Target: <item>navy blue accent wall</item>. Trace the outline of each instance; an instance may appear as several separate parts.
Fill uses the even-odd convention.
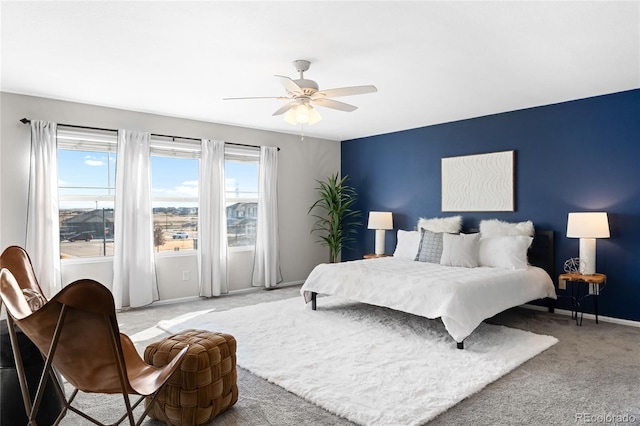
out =
[[[555,230],[556,248],[556,272],[562,272],[565,259],[578,256],[579,240],[565,237],[568,212],[593,211],[606,211],[609,215],[611,238],[597,240],[597,271],[608,275],[608,283],[600,297],[600,314],[623,319],[640,320],[640,89],[613,94],[414,129],[341,142],[342,174],[350,177],[348,183],[355,187],[359,198],[357,207],[363,211],[363,223],[351,248],[343,250],[343,260],[357,259],[374,250],[374,231],[365,229],[368,211],[393,211],[394,231],[386,232],[386,253],[392,253],[395,247],[397,229],[413,230],[419,217],[438,217],[458,214],[441,212],[441,158],[510,150],[515,150],[515,212],[462,212],[465,227],[476,227],[481,219],[496,218],[512,222],[531,219],[538,229]],[[569,308],[569,298],[560,297],[559,308]],[[593,312],[592,303],[589,299],[585,305],[586,312]],[[560,296],[568,296],[562,291],[557,291]]]

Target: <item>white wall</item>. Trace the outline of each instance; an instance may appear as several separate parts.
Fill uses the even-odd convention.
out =
[[[307,137],[302,142],[298,135],[272,132],[103,107],[0,92],[0,250],[13,244],[25,246],[30,128],[18,121],[23,117],[60,123],[106,128],[134,130],[185,137],[218,139],[237,143],[280,147],[279,156],[279,217],[281,266],[284,284],[303,281],[315,265],[327,261],[327,250],[316,243],[316,236],[309,234],[314,220],[306,212],[315,199],[316,179],[322,179],[340,169],[340,142]],[[161,300],[197,296],[197,264],[195,254],[162,255],[157,257],[157,270]],[[112,264],[107,258],[94,261],[82,261],[71,265],[63,263],[63,283],[67,284],[77,278],[93,278],[111,288]],[[250,288],[253,254],[245,251],[230,253],[228,266],[230,290]],[[189,279],[183,282],[181,273],[185,270],[189,271]]]

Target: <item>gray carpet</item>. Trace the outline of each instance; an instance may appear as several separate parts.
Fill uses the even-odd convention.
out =
[[[640,425],[640,328],[586,320],[580,328],[567,316],[519,308],[515,308],[492,318],[489,322],[558,337],[559,343],[436,418],[428,425],[502,425],[531,424],[535,425],[626,424]],[[210,425],[292,426],[305,425],[351,425],[351,423],[239,368],[238,373],[239,399],[236,405],[213,420]],[[121,330],[129,336],[154,325],[160,320],[195,311],[211,309],[221,310],[291,297],[299,295],[299,286],[266,291],[261,289],[216,298],[169,305],[163,305],[121,312],[118,316]],[[114,419],[114,410],[122,405],[121,397],[80,395],[77,403],[106,421]],[[87,423],[71,412],[63,421],[62,425],[79,425]],[[162,424],[148,419],[143,425],[154,426]]]

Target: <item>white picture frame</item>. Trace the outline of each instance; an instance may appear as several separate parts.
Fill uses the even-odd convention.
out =
[[[515,207],[514,198],[514,174],[515,150],[445,158],[441,158],[441,199],[443,212],[473,212],[496,211],[514,211]]]

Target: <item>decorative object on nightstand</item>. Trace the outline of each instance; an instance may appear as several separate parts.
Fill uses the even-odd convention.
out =
[[[568,273],[560,274],[558,278],[560,282],[571,282],[572,302],[572,319],[576,319],[576,324],[580,326],[582,325],[582,318],[584,311],[583,300],[589,296],[593,296],[594,304],[594,309],[596,324],[598,324],[598,299],[601,289],[600,285],[606,285],[607,275],[597,273],[591,274],[583,274],[574,272],[572,273]],[[584,296],[580,296],[580,283],[585,283],[589,285],[589,291]],[[578,317],[578,308],[581,312],[579,319]]]
[[[372,211],[369,213],[368,228],[376,230],[375,239],[375,255],[383,255],[385,248],[385,231],[393,229],[392,212],[384,212]]]
[[[564,272],[567,273],[578,273],[585,268],[583,263],[582,265],[579,258],[571,258],[567,260],[566,260],[564,264]]]
[[[582,212],[578,213],[568,213],[567,231],[566,236],[569,238],[580,238],[579,254],[581,267],[583,262],[585,267],[579,271],[583,274],[588,275],[595,274],[596,266],[596,238],[609,238],[610,234],[607,213],[603,212]]]

